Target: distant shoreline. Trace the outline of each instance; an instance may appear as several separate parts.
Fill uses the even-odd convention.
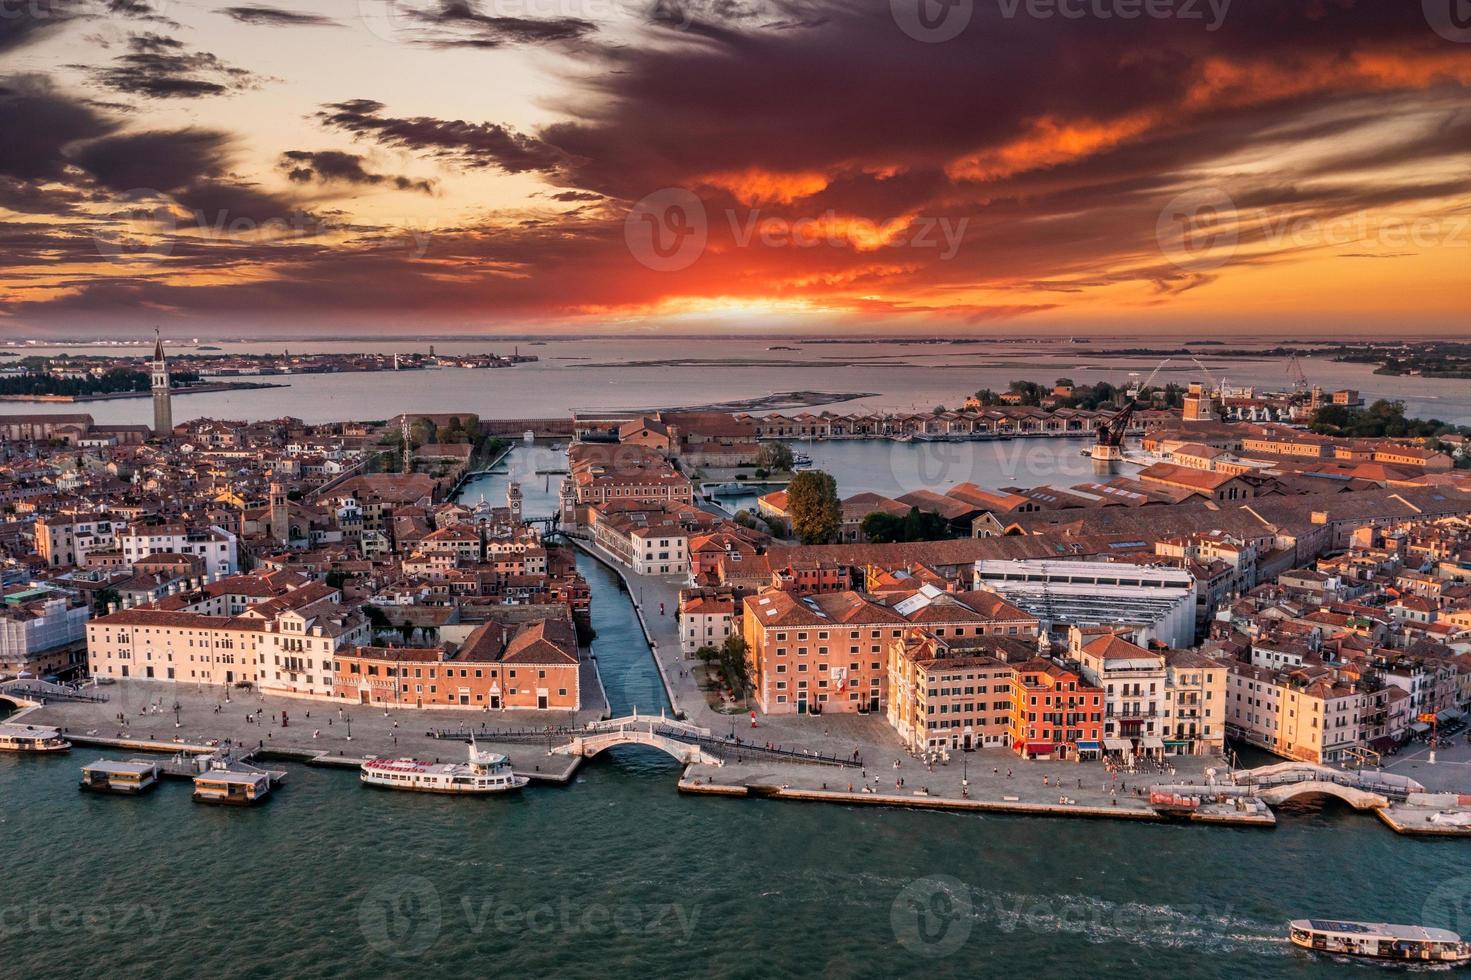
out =
[[[151,397],[151,391],[130,391],[126,392],[101,392],[83,395],[59,395],[31,394],[0,395],[0,401],[52,403],[75,403],[133,398]],[[239,390],[249,390],[291,387],[285,384],[239,382],[235,383],[206,383],[171,390],[171,396]]]

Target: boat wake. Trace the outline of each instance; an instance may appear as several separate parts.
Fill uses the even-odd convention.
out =
[[[1229,909],[1205,905],[1184,906],[1114,901],[1087,895],[1026,893],[977,888],[944,875],[912,880],[875,881],[877,895],[899,891],[899,901],[943,895],[946,905],[973,923],[973,928],[991,929],[1005,933],[1028,932],[1079,937],[1090,943],[1126,943],[1141,947],[1227,954],[1290,955],[1294,949],[1285,934],[1285,923],[1247,917]]]

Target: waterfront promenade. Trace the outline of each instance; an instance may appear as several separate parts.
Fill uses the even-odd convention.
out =
[[[318,764],[354,766],[364,758],[405,756],[442,761],[463,761],[467,750],[462,742],[431,737],[430,731],[461,727],[470,732],[481,727],[519,729],[581,725],[606,717],[607,709],[593,664],[585,662],[584,711],[551,712],[421,709],[338,703],[270,695],[248,690],[131,680],[99,688],[109,699],[106,703],[58,702],[25,712],[21,722],[59,727],[80,747],[90,744],[155,751],[161,746],[176,745],[182,750],[228,743],[265,754],[307,761],[319,756]],[[535,779],[566,780],[581,760],[548,756],[547,747],[563,740],[555,738],[546,741],[481,742],[481,748],[506,754],[517,772]]]

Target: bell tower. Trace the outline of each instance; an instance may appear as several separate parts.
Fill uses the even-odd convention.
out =
[[[275,543],[285,546],[289,544],[289,507],[287,494],[280,483],[273,480],[269,486],[269,506],[268,519],[271,537]]]
[[[507,487],[507,505],[512,523],[519,525],[522,519],[523,495],[518,482],[510,481]]]
[[[173,427],[171,405],[170,379],[164,355],[160,334],[156,328],[156,341],[151,373],[151,388],[154,420],[153,431],[155,438],[163,439],[170,435]]]

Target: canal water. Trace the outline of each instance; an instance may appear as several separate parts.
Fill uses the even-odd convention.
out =
[[[1169,975],[1215,978],[1373,976],[1377,967],[1318,959],[1289,947],[1283,925],[1290,916],[1326,915],[1441,925],[1471,934],[1471,844],[1398,837],[1374,819],[1331,804],[1285,808],[1275,831],[938,813],[680,795],[677,764],[653,750],[628,747],[596,757],[564,788],[532,787],[516,798],[483,800],[368,792],[351,772],[291,766],[287,784],[266,806],[249,810],[192,805],[187,784],[170,782],[140,800],[78,794],[78,767],[96,756],[90,749],[51,759],[0,754],[0,840],[6,842],[0,912],[0,977],[257,977],[338,978],[398,976],[635,977],[962,977],[1047,974],[1112,978]],[[664,694],[628,599],[612,571],[584,556],[579,563],[593,590],[595,648],[613,711],[657,711]]]
[[[1114,475],[1135,473],[1140,467],[1130,463],[1117,463],[1112,470],[1101,473],[1087,453],[1093,439],[1085,438],[1032,438],[977,442],[896,442],[884,440],[791,441],[792,449],[810,456],[815,467],[833,475],[841,498],[865,491],[896,497],[922,488],[941,492],[961,482],[972,482],[986,489],[1049,484],[1061,488]],[[506,484],[514,478],[522,487],[524,512],[529,516],[545,516],[557,513],[559,485],[567,465],[566,452],[542,443],[516,446],[493,472],[468,479],[459,496],[462,501],[473,504],[482,496],[493,505],[504,504]],[[755,509],[755,493],[720,495],[719,502],[728,510]]]

